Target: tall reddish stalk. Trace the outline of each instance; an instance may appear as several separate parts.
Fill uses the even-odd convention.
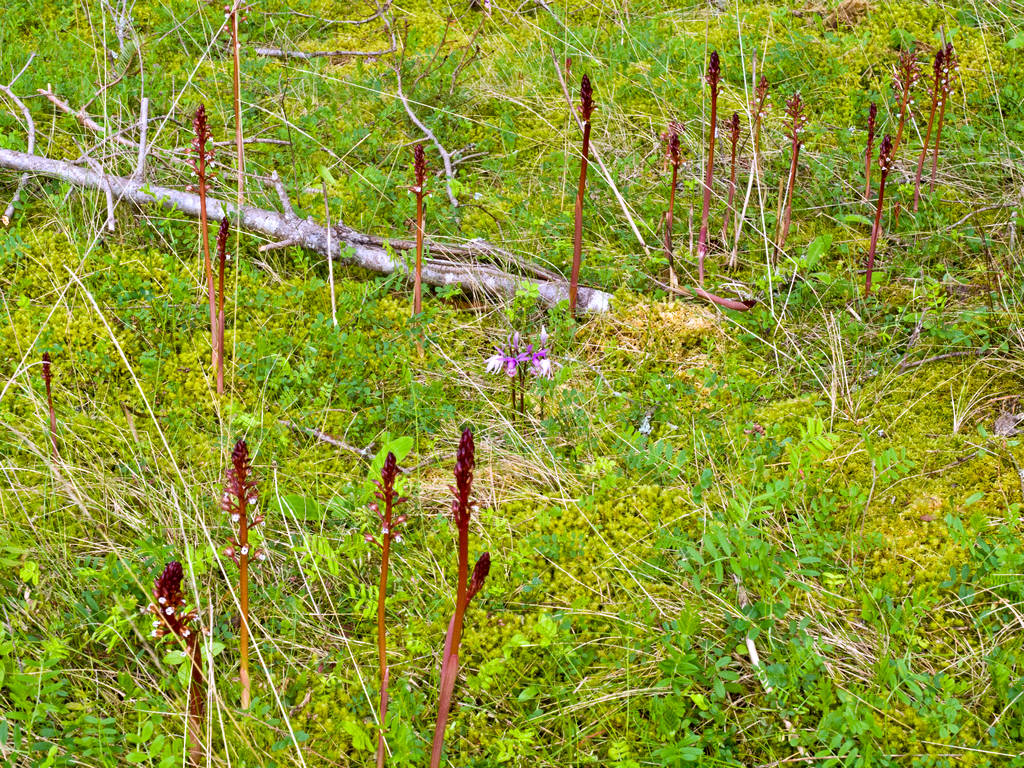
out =
[[[229,538],[229,545],[223,552],[239,566],[240,646],[241,707],[248,710],[251,700],[251,687],[249,671],[249,572],[250,556],[258,561],[266,560],[266,552],[261,548],[250,552],[249,531],[263,522],[263,517],[257,513],[258,489],[252,469],[248,446],[244,439],[238,439],[231,454],[231,464],[227,470],[221,504],[222,510],[229,515],[232,523],[237,526],[237,535]]]
[[[225,271],[227,254],[226,249],[229,230],[229,220],[226,215],[221,222],[217,239],[218,277],[218,292],[217,337],[215,347],[215,351],[217,366],[217,394],[222,396],[224,389],[224,360],[225,314],[224,305],[225,283]]]
[[[932,173],[929,191],[933,193],[936,184],[938,159],[945,111],[952,88],[953,73],[959,70],[959,64],[952,43],[947,43],[944,52],[944,64],[942,81],[941,85],[939,115],[933,156]]]
[[[726,247],[729,226],[730,216],[734,217],[738,214],[734,209],[737,170],[736,166],[737,148],[740,135],[740,117],[735,111],[726,124],[728,128],[731,148],[730,169],[730,175],[727,208],[723,218],[722,237],[723,247]],[[729,267],[736,268],[730,258]]]
[[[668,207],[665,218],[664,249],[669,268],[670,285],[675,286],[677,282],[676,273],[674,265],[673,240],[674,208],[679,169],[682,157],[679,134],[681,126],[676,121],[671,121],[664,136],[666,144],[666,157],[672,169],[671,183],[669,192]]]
[[[921,75],[920,64],[916,51],[910,50],[901,52],[898,63],[893,70],[893,88],[896,94],[899,105],[899,113],[897,133],[893,145],[894,156],[901,142],[905,124],[910,108],[914,105],[913,90]]]
[[[865,289],[865,298],[870,294],[876,250],[881,227],[881,220],[884,198],[886,179],[892,164],[894,145],[890,135],[885,135],[880,146],[878,162],[880,173],[879,188],[874,221],[866,270]]]
[[[803,101],[798,91],[786,103],[786,112],[790,120],[788,127],[791,143],[791,163],[787,187],[785,191],[785,202],[780,224],[778,238],[775,251],[776,255],[784,249],[791,224],[791,217],[799,154],[802,143],[800,135],[805,129],[807,118],[803,110]]]
[[[869,109],[867,129],[867,147],[865,157],[865,200],[869,200],[871,192],[871,177],[872,155],[873,144],[875,135],[877,112],[877,107],[876,103],[872,102]]]
[[[463,431],[458,450],[454,473],[456,485],[453,489],[452,513],[458,532],[458,568],[456,605],[447,633],[440,675],[438,716],[434,734],[430,767],[439,768],[442,754],[444,734],[459,666],[459,648],[462,636],[464,616],[469,603],[482,587],[489,572],[491,563],[489,553],[484,552],[477,561],[470,579],[468,572],[468,537],[471,508],[470,498],[475,460],[475,447],[471,431],[467,428]]]
[[[392,541],[401,541],[401,536],[396,531],[407,519],[406,515],[393,516],[394,508],[407,500],[397,496],[395,483],[399,470],[395,455],[389,451],[381,471],[381,480],[375,481],[378,489],[374,495],[383,505],[383,512],[377,501],[370,505],[377,516],[381,526],[381,537],[379,541],[369,533],[364,537],[368,542],[379,547],[381,551],[381,568],[378,595],[377,630],[380,690],[380,702],[379,711],[380,729],[377,752],[377,766],[381,768],[385,765],[385,720],[387,711],[389,676],[389,671],[386,660],[386,616],[385,612],[390,550]]]
[[[417,143],[413,149],[415,185],[412,189],[416,197],[416,257],[414,281],[413,316],[419,314],[422,310],[422,285],[421,278],[424,235],[424,200],[427,168],[425,153],[422,144]]]
[[[184,574],[180,562],[172,561],[166,565],[163,571],[154,581],[153,602],[148,605],[147,610],[154,618],[151,636],[157,640],[172,636],[185,646],[191,669],[190,681],[188,691],[188,723],[190,764],[198,767],[203,761],[203,723],[205,716],[206,682],[202,670],[201,649],[198,637],[192,626],[198,612],[185,610],[185,600],[181,586]]]
[[[51,359],[49,353],[44,352],[42,356],[42,377],[44,381],[47,398],[49,421],[49,429],[53,460],[55,461],[59,458],[57,438],[57,431],[55,411],[53,402],[52,391],[52,382]]]
[[[707,162],[704,177],[701,226],[698,238],[698,281],[700,286],[704,286],[704,264],[707,251],[708,227],[715,144],[716,140],[717,118],[717,100],[719,92],[720,68],[720,61],[717,51],[712,51],[709,57],[705,78],[710,88],[711,108],[709,130]]]
[[[582,215],[588,165],[591,128],[591,118],[594,110],[593,89],[588,75],[584,74],[581,81],[580,94],[580,101],[578,112],[583,125],[583,133],[580,172],[574,214],[574,230],[573,253],[569,291],[569,305],[570,313],[575,315],[577,300],[578,285],[582,254]]]
[[[926,132],[915,176],[915,185],[913,203],[913,211],[918,212],[920,197],[920,185],[924,164],[927,156],[936,115],[939,103],[942,99],[943,85],[945,74],[945,49],[940,46],[935,55],[933,65],[932,103]]]
[[[207,194],[214,177],[208,171],[213,155],[212,148],[208,150],[208,143],[211,139],[205,107],[201,103],[195,113],[193,120],[194,136],[191,147],[194,154],[193,164],[197,182],[188,188],[197,192],[200,203],[200,233],[208,295],[211,335],[211,366],[216,365],[217,321],[212,266],[209,245],[209,231],[207,213]]]

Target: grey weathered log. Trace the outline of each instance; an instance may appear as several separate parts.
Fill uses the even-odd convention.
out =
[[[101,173],[66,162],[12,150],[0,149],[0,167],[21,173],[30,173],[60,179],[78,187],[111,192],[116,201],[124,200],[141,207],[154,206],[176,210],[189,217],[199,218],[199,196],[181,190],[146,184],[142,181]],[[535,286],[541,301],[550,306],[568,298],[568,283],[564,280],[546,280],[517,276],[491,265],[429,259],[423,262],[422,280],[433,286],[459,286],[469,294],[512,298],[520,287]],[[278,212],[244,205],[239,222],[242,229],[259,233],[277,242],[291,239],[306,249],[322,255],[328,255],[327,229],[311,218],[291,218]],[[371,242],[367,235],[335,226],[331,240],[330,257],[378,273],[388,274],[398,271],[408,274],[408,267],[403,259],[394,257],[381,245]],[[580,287],[577,307],[586,312],[605,312],[610,308],[611,294],[595,289]],[[207,198],[207,211],[211,220],[218,220],[227,215],[236,218],[236,206],[216,198]],[[353,252],[345,254],[346,247]]]

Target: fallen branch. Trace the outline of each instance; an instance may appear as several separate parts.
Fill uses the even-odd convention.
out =
[[[219,220],[226,215],[238,218],[239,228],[264,235],[276,243],[290,239],[308,250],[378,273],[409,272],[404,259],[392,256],[386,246],[368,242],[368,236],[335,226],[329,252],[327,230],[311,218],[303,220],[274,211],[244,205],[239,214],[235,205],[210,197],[207,202],[209,217]],[[139,206],[154,206],[176,210],[189,217],[198,218],[200,209],[198,195],[175,189],[149,185],[137,180],[101,173],[66,162],[12,150],[0,149],[0,167],[21,173],[27,172],[60,179],[80,188],[109,191],[116,201],[124,200]],[[465,264],[428,258],[423,264],[422,281],[435,286],[459,286],[469,294],[512,298],[522,286],[533,285],[542,302],[549,307],[568,299],[568,282],[563,279],[540,279],[518,276],[488,264]],[[611,295],[601,290],[581,287],[578,296],[578,309],[587,312],[604,312],[610,309]],[[390,244],[391,250],[404,250],[396,244]]]
[[[20,98],[16,96],[9,86],[0,86],[0,91],[13,101],[22,113],[26,124],[28,154],[32,154],[35,150],[35,125],[31,113]],[[5,210],[2,217],[2,221],[5,226],[9,224],[17,205],[20,201],[22,191],[27,183],[29,177],[29,173],[24,173],[19,180],[16,190]]]
[[[381,50],[371,51],[342,50],[322,51],[312,51],[308,52],[270,47],[258,47],[253,50],[254,55],[274,58],[306,60],[323,57],[335,58],[346,57],[360,57],[369,58],[380,57],[395,52],[396,48],[393,44],[390,48]]]

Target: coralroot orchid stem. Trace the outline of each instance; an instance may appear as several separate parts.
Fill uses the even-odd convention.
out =
[[[893,150],[893,143],[890,136],[886,134],[880,147],[878,160],[880,173],[879,186],[875,215],[866,269],[865,288],[864,294],[866,298],[871,292],[874,263],[877,245],[881,228],[881,219],[883,208],[886,179],[892,164]]]
[[[938,106],[941,99],[943,76],[943,70],[945,66],[945,49],[940,47],[936,53],[933,64],[933,77],[932,100],[929,118],[923,144],[919,158],[915,178],[914,193],[912,211],[917,212],[919,207],[920,197],[920,184],[924,166],[929,148]]]
[[[913,103],[913,89],[920,77],[920,64],[916,52],[912,50],[901,52],[899,62],[894,68],[893,77],[893,86],[899,100],[899,113],[897,133],[893,143],[893,152],[894,156],[901,142],[907,116]]]
[[[251,701],[251,684],[249,670],[249,566],[252,554],[258,560],[265,560],[266,554],[262,548],[250,553],[249,530],[263,522],[263,518],[257,514],[258,491],[247,444],[243,438],[235,443],[226,477],[224,491],[221,501],[221,509],[229,515],[232,523],[237,526],[237,538],[232,537],[223,553],[237,563],[239,570],[239,595],[240,629],[239,634],[241,703],[242,709],[248,709]]]
[[[416,144],[413,149],[414,157],[414,169],[416,184],[414,190],[416,197],[416,256],[414,280],[414,290],[413,315],[418,315],[422,310],[422,283],[421,276],[422,268],[424,233],[424,209],[423,204],[425,189],[427,168],[425,154],[422,144]]]
[[[570,314],[575,315],[576,311],[579,278],[582,256],[582,216],[588,166],[591,129],[591,119],[594,108],[592,83],[585,73],[581,79],[579,114],[583,124],[583,130],[580,172],[574,214],[573,259],[571,269],[569,292],[569,306]]]
[[[803,103],[799,91],[787,102],[787,114],[791,121],[789,126],[791,142],[791,165],[785,193],[783,209],[775,251],[775,257],[784,250],[791,224],[792,208],[800,150],[802,145],[800,133],[804,130],[807,120],[803,110]]]
[[[704,264],[707,251],[708,227],[716,136],[717,122],[717,101],[719,90],[720,68],[720,61],[717,51],[711,51],[706,72],[706,80],[710,87],[711,109],[710,116],[707,160],[704,176],[701,224],[698,239],[698,283],[703,288],[705,271]]]
[[[225,311],[224,307],[227,236],[229,232],[229,219],[225,216],[221,222],[217,239],[218,275],[218,306],[217,339],[215,347],[217,370],[217,394],[222,396],[224,389]]]
[[[212,178],[208,173],[208,164],[213,154],[207,150],[207,144],[211,137],[204,105],[200,104],[193,118],[194,137],[192,147],[195,154],[194,167],[197,178],[196,187],[200,202],[200,234],[207,286],[211,334],[211,366],[216,366],[217,321],[212,264],[209,243],[209,230],[207,212],[207,195],[209,184]]]
[[[869,200],[871,193],[871,178],[872,156],[873,143],[875,134],[877,113],[877,107],[876,103],[872,102],[869,109],[869,113],[867,131],[867,145],[865,157],[865,200]]]
[[[952,73],[959,69],[958,61],[952,43],[945,45],[943,73],[941,86],[939,114],[934,147],[931,179],[929,188],[929,192],[934,192],[937,179],[937,173],[940,145],[946,107],[952,91]]]
[[[731,153],[730,164],[730,175],[726,213],[723,217],[722,237],[723,247],[727,247],[730,216],[736,217],[737,213],[735,209],[736,176],[737,172],[736,164],[737,154],[737,146],[740,135],[740,118],[738,113],[734,112],[727,124],[730,132]],[[730,258],[729,268],[735,267]]]
[[[390,553],[392,540],[398,540],[397,530],[406,520],[405,514],[394,518],[394,508],[407,500],[396,495],[396,480],[400,471],[394,453],[388,452],[381,470],[381,479],[375,482],[377,489],[374,495],[378,501],[371,504],[371,509],[375,512],[381,527],[379,542],[371,533],[365,536],[367,542],[379,546],[381,553],[381,568],[378,593],[377,626],[377,635],[380,693],[379,717],[380,730],[378,738],[377,759],[378,768],[383,768],[386,754],[385,743],[385,722],[388,698],[389,672],[386,656],[386,600]]]
[[[186,610],[186,602],[182,590],[183,570],[179,561],[172,561],[167,564],[161,573],[154,581],[153,600],[145,610],[153,617],[151,636],[158,641],[167,637],[172,637],[185,647],[191,668],[187,696],[187,728],[189,736],[189,760],[192,766],[202,765],[206,690],[206,680],[203,674],[199,634],[192,625],[197,617],[196,610]]]
[[[456,483],[452,505],[453,518],[458,529],[458,575],[456,603],[446,638],[439,683],[439,706],[433,741],[430,767],[439,768],[443,749],[444,734],[459,666],[459,648],[461,641],[465,612],[471,600],[482,588],[489,572],[491,563],[489,553],[484,552],[477,561],[470,579],[468,572],[468,533],[471,509],[470,499],[475,461],[475,447],[472,433],[468,428],[462,433],[454,472]]]
[[[42,377],[44,382],[47,398],[49,421],[49,428],[52,456],[55,463],[59,458],[56,419],[52,393],[52,380],[51,359],[49,353],[43,353],[42,358]]]
[[[665,135],[666,145],[666,155],[672,171],[668,202],[668,207],[665,218],[664,250],[669,269],[669,275],[670,285],[674,286],[678,283],[674,264],[673,241],[674,209],[679,167],[681,163],[681,149],[679,133],[680,127],[677,123],[671,122]]]
[[[199,766],[203,764],[203,747],[206,687],[202,666],[201,646],[198,633],[191,633],[187,639],[186,646],[191,668],[188,692],[188,725],[190,746],[189,751],[190,761],[193,766]]]

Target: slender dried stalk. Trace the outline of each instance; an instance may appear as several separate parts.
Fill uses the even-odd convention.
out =
[[[416,184],[412,189],[416,196],[416,260],[415,265],[413,313],[414,317],[422,311],[422,283],[421,279],[424,233],[424,216],[423,203],[425,191],[426,175],[427,168],[425,154],[422,144],[417,143],[414,147],[414,171]]]
[[[910,108],[914,105],[913,94],[913,89],[920,77],[920,63],[916,51],[902,51],[898,62],[893,71],[893,87],[899,103],[899,113],[897,133],[893,143],[893,153],[895,154],[901,142],[905,124]]]
[[[43,353],[42,358],[42,376],[45,386],[48,406],[50,439],[52,451],[53,460],[57,461],[59,457],[58,448],[56,419],[52,393],[52,382],[51,359],[49,353]]]
[[[470,498],[475,460],[475,447],[471,431],[467,429],[462,432],[454,473],[456,482],[452,504],[453,517],[458,530],[458,573],[456,605],[447,633],[439,683],[439,708],[433,741],[430,767],[439,768],[442,754],[444,734],[459,666],[459,654],[465,612],[470,602],[483,586],[490,569],[490,555],[485,551],[476,562],[471,579],[468,574],[468,535],[471,507]]]
[[[715,144],[716,140],[717,118],[717,100],[719,92],[720,68],[720,61],[717,51],[712,51],[709,57],[705,78],[710,88],[711,106],[707,161],[704,177],[701,225],[698,240],[698,280],[700,287],[704,286],[704,264],[707,251],[708,227]]]
[[[203,737],[205,713],[206,681],[202,671],[201,649],[197,632],[193,631],[192,623],[197,617],[197,611],[185,609],[185,600],[181,586],[184,574],[180,562],[172,561],[166,565],[163,571],[154,581],[153,601],[147,608],[147,612],[154,616],[151,637],[158,640],[172,636],[185,646],[191,669],[188,696],[189,759],[192,766],[200,766],[203,761]]]
[[[924,164],[927,156],[936,115],[939,103],[942,98],[943,84],[945,65],[945,49],[940,47],[936,53],[933,64],[933,76],[932,101],[927,128],[915,176],[915,184],[912,210],[917,213],[920,199],[920,185]]]
[[[209,231],[207,213],[207,195],[213,176],[208,171],[209,164],[213,157],[212,144],[208,146],[211,136],[208,126],[208,121],[204,105],[200,104],[196,111],[193,121],[194,135],[191,148],[195,156],[193,160],[194,170],[197,180],[196,185],[190,185],[189,189],[197,192],[200,202],[200,234],[207,286],[211,334],[211,366],[216,365],[217,319],[216,312],[213,273],[209,245]]]
[[[215,347],[215,351],[217,367],[217,394],[222,396],[224,389],[224,360],[225,312],[224,307],[226,254],[227,239],[229,228],[229,219],[225,216],[221,222],[217,239],[218,275],[218,292],[217,337]]]
[[[224,490],[221,500],[221,509],[229,515],[232,523],[237,526],[237,537],[229,537],[229,545],[223,552],[239,566],[240,650],[241,707],[248,710],[251,700],[251,685],[249,671],[249,573],[250,555],[258,561],[266,560],[266,552],[261,547],[250,553],[249,531],[263,522],[263,517],[258,514],[258,489],[252,469],[248,446],[244,439],[238,439],[231,454],[231,463],[226,474]]]
[[[946,106],[952,91],[952,83],[953,73],[959,70],[959,64],[952,43],[947,43],[944,50],[944,66],[941,87],[939,112],[933,156],[932,173],[929,191],[934,192],[937,176],[937,170],[940,144]]]
[[[678,283],[674,264],[673,241],[674,207],[679,168],[681,164],[680,124],[674,121],[669,123],[668,129],[664,135],[666,143],[666,155],[672,171],[668,202],[668,207],[665,218],[664,245],[664,250],[669,269],[670,285],[674,286]]]
[[[805,129],[807,118],[803,110],[803,101],[798,91],[787,102],[787,115],[790,119],[789,130],[791,142],[791,163],[787,187],[785,193],[785,201],[779,228],[779,232],[775,250],[775,256],[784,249],[788,235],[791,223],[792,204],[794,193],[800,148],[803,144],[799,136]]]
[[[727,209],[723,219],[722,236],[723,248],[728,240],[728,232],[730,216],[735,217],[737,213],[734,208],[736,185],[736,170],[737,147],[740,135],[740,117],[735,111],[726,124],[729,130],[731,148],[729,188],[728,193]],[[736,268],[730,258],[729,267]]]
[[[768,110],[769,102],[769,84],[767,78],[762,75],[754,93],[754,100],[751,111],[753,147],[753,158],[742,210],[737,217],[733,244],[728,264],[730,269],[735,269],[738,265],[738,250],[747,207],[756,180],[758,197],[762,202],[760,162],[760,141],[762,121]],[[753,59],[753,68],[752,79],[757,81],[757,55]]]
[[[867,147],[865,157],[865,200],[869,200],[871,192],[871,177],[872,155],[873,143],[875,134],[877,113],[877,105],[873,101],[869,109],[869,113],[867,131]]]
[[[865,290],[864,294],[866,298],[870,294],[876,250],[881,227],[881,219],[883,207],[886,179],[892,164],[894,145],[890,136],[886,135],[881,143],[878,160],[880,175],[878,196],[869,252],[866,269]]]
[[[229,18],[231,29],[231,40],[233,59],[233,96],[235,127],[237,188],[236,197],[236,204],[240,210],[244,202],[244,145],[241,115],[240,82],[240,56],[239,25],[244,19],[238,6],[238,0],[233,0],[233,5],[225,7],[225,11]]]
[[[591,128],[591,118],[594,110],[593,89],[588,75],[584,74],[581,80],[579,114],[583,124],[583,133],[580,172],[574,214],[574,230],[573,253],[569,291],[569,312],[575,316],[576,311],[579,275],[582,255],[582,215],[588,165]]]
[[[381,768],[385,765],[385,722],[388,698],[389,672],[386,660],[386,599],[391,541],[400,541],[401,537],[397,530],[407,519],[406,515],[393,516],[394,508],[408,500],[397,496],[395,484],[399,471],[395,455],[389,451],[381,471],[381,479],[375,482],[378,489],[374,495],[383,505],[383,512],[378,502],[371,503],[371,508],[376,514],[381,526],[381,537],[379,541],[369,533],[364,537],[368,542],[379,547],[381,551],[381,568],[378,593],[377,632],[380,690],[380,704],[379,708],[380,728],[377,751],[377,766]]]

